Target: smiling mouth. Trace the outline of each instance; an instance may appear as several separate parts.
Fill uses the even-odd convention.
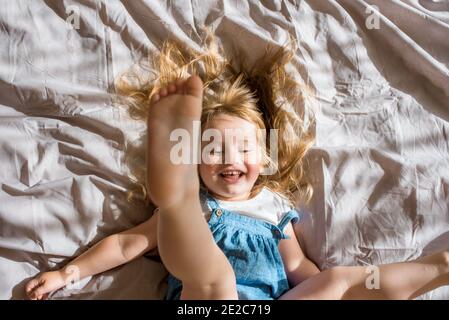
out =
[[[226,170],[228,171],[224,171],[220,173],[220,176],[224,177],[231,176],[242,176],[244,173],[242,171],[238,170]]]
[[[239,170],[228,170],[221,172],[219,175],[225,182],[230,183],[235,183],[239,181],[239,180],[245,173]]]

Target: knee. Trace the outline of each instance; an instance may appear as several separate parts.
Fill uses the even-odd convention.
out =
[[[345,268],[337,266],[323,271],[324,272],[327,274],[330,279],[340,279],[343,275],[344,274],[343,269]]]
[[[349,276],[347,270],[347,268],[338,266],[327,270],[323,271],[326,275],[328,283],[337,286],[337,284],[339,288],[344,291],[348,289],[350,281]]]

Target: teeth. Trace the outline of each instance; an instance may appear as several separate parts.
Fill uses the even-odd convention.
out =
[[[241,172],[239,171],[227,171],[220,173],[225,176],[227,176],[240,175]]]

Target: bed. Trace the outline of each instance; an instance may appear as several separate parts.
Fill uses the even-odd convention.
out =
[[[221,42],[236,45],[248,53],[263,52],[268,44],[282,45],[291,33],[299,40],[297,54],[291,66],[291,72],[314,90],[316,97],[312,106],[316,116],[316,142],[307,159],[307,173],[314,188],[314,197],[308,205],[300,204],[304,220],[295,230],[308,256],[322,269],[340,265],[367,265],[409,260],[449,247],[449,2],[425,0],[263,0],[158,1],[120,0],[0,0],[0,299],[24,299],[24,284],[38,273],[60,267],[106,236],[137,225],[151,216],[151,210],[142,204],[127,201],[126,192],[131,186],[124,157],[128,146],[142,137],[147,129],[115,104],[115,79],[156,49],[161,41],[171,36],[195,48],[203,37],[202,26],[212,28]],[[52,294],[52,299],[163,299],[166,287],[166,270],[152,257],[144,256],[120,267],[82,281]],[[419,299],[449,299],[449,288],[444,287],[423,295]]]

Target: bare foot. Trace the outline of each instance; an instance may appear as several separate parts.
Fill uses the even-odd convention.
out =
[[[186,80],[179,79],[163,88],[151,99],[148,118],[147,173],[147,183],[151,200],[158,206],[167,208],[179,204],[185,197],[199,192],[199,180],[197,170],[197,166],[193,161],[189,164],[175,164],[170,157],[172,147],[179,143],[179,141],[170,141],[170,134],[177,129],[186,129],[190,135],[190,141],[199,141],[198,132],[193,132],[193,121],[199,121],[201,116],[203,88],[203,84],[200,78],[196,76],[192,76]]]

